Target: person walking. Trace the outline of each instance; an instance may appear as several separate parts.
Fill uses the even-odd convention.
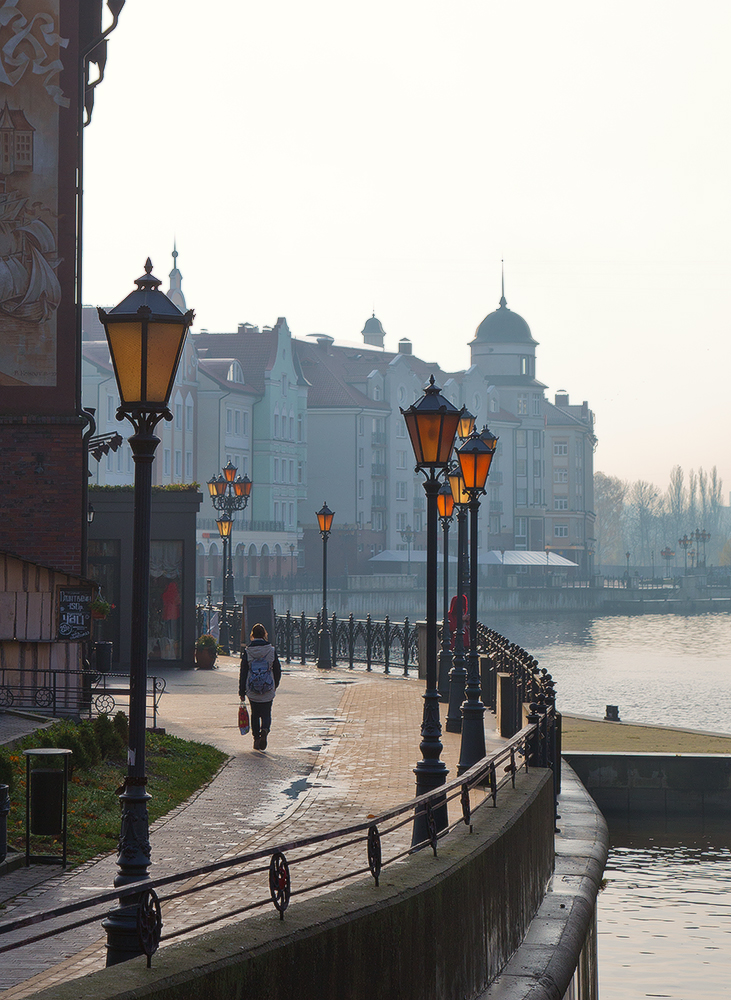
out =
[[[255,750],[265,750],[271,725],[271,713],[273,700],[281,679],[281,666],[274,647],[269,641],[267,631],[263,624],[258,623],[253,626],[250,635],[251,642],[242,652],[239,682],[239,694],[242,702],[246,696],[251,704],[251,730]]]

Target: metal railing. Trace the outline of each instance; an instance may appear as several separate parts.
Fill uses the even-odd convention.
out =
[[[111,713],[116,709],[129,710],[130,679],[129,674],[101,673],[90,670],[38,670],[29,675],[12,668],[1,668],[0,673],[0,708],[12,708],[20,710],[40,710],[53,716],[66,715],[91,716]],[[147,721],[156,727],[159,703],[167,685],[164,678],[151,675],[147,677],[146,703],[147,707]]]
[[[329,621],[332,665],[345,664],[352,670],[356,664],[364,664],[368,672],[376,665],[382,665],[385,673],[390,673],[392,667],[400,668],[406,676],[418,660],[418,629],[405,618],[403,624],[392,623],[388,616],[382,621],[374,621],[369,614],[365,620],[356,620],[352,614],[346,619],[340,619],[334,613]],[[287,663],[297,660],[302,664],[317,657],[322,616],[306,617],[304,613],[293,617],[289,611],[283,616],[275,615],[276,644],[280,657],[284,657]]]
[[[166,915],[166,942],[249,912],[273,904],[282,919],[292,897],[317,892],[370,873],[377,887],[383,867],[404,859],[421,848],[430,847],[436,857],[440,841],[463,824],[471,828],[474,814],[488,803],[496,807],[499,794],[508,784],[515,789],[517,772],[534,767],[559,769],[560,720],[552,706],[532,706],[531,722],[502,747],[479,762],[468,771],[434,790],[361,822],[329,832],[285,842],[153,880],[149,880],[0,923],[0,954],[99,921],[99,914],[80,916],[84,911],[120,900],[136,906],[140,941],[149,963],[162,938],[162,903],[174,911]],[[236,904],[227,908],[218,903],[213,914],[191,924],[187,906],[181,906],[176,926],[175,904],[194,893],[205,893],[236,881]],[[61,926],[24,936],[21,942],[2,943],[3,936],[61,917],[71,918]],[[340,873],[322,880],[322,861],[313,873],[311,861],[336,854]],[[459,800],[459,814],[439,830],[436,815],[447,815],[450,802]],[[426,831],[426,838],[414,845],[408,835],[414,820],[421,819],[414,827]],[[304,865],[300,885],[293,886],[292,872]]]

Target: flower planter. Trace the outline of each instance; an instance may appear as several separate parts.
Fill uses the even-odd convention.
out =
[[[214,669],[217,652],[216,650],[209,647],[196,647],[195,652],[196,669]]]

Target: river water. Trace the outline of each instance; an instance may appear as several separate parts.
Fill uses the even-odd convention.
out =
[[[630,1000],[647,997],[683,1000],[726,1000],[731,996],[731,823],[699,836],[688,830],[669,835],[651,829],[640,834],[613,833],[604,889],[600,894],[598,905],[599,982],[601,1000]],[[491,618],[489,624],[534,655],[557,681],[557,706],[563,711],[603,718],[607,704],[617,705],[622,721],[656,723],[731,735],[731,616],[724,614],[690,616],[658,615],[597,617],[580,613],[555,617],[504,615]]]

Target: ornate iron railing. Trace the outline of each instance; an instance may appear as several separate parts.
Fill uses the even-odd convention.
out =
[[[559,769],[558,717],[552,707],[534,707],[529,724],[496,751],[439,788],[361,822],[323,834],[306,837],[118,889],[97,893],[81,900],[0,923],[0,954],[97,922],[100,906],[124,899],[136,907],[140,941],[149,963],[162,938],[162,903],[171,904],[194,893],[204,893],[236,880],[237,886],[236,903],[232,906],[215,905],[215,912],[191,924],[184,906],[179,913],[177,922],[166,914],[166,942],[247,912],[273,904],[282,919],[292,896],[309,894],[370,873],[377,886],[383,867],[407,858],[420,848],[430,847],[436,857],[440,841],[462,824],[470,827],[475,813],[487,804],[496,806],[499,793],[508,785],[515,788],[518,771],[536,767]],[[308,883],[306,872],[313,860],[322,858],[334,853],[339,857],[338,874],[328,879],[314,873]],[[23,935],[22,939],[2,944],[2,937],[63,916],[71,919],[51,929]],[[458,798],[459,814],[439,830],[436,816]],[[412,843],[405,828],[418,818],[425,837],[420,843]],[[294,887],[292,873],[301,865],[305,866],[299,886]],[[80,916],[85,910],[97,909],[92,915]]]

